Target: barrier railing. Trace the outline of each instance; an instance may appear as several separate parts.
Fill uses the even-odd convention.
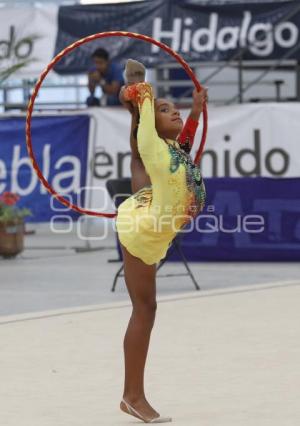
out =
[[[291,101],[300,101],[300,65],[295,61],[287,61],[281,60],[280,65],[273,62],[262,63],[244,62],[243,69],[244,77],[242,83],[240,78],[236,78],[232,75],[216,80],[211,80],[216,74],[210,72],[213,66],[219,69],[223,63],[194,63],[192,66],[198,74],[202,83],[217,88],[218,96],[213,96],[210,92],[210,104],[221,105],[245,101],[244,92],[254,85],[259,88],[259,94],[248,97],[247,101],[273,101],[278,102],[286,100]],[[49,100],[36,101],[35,110],[58,109],[81,109],[86,108],[85,100],[88,95],[87,85],[80,83],[65,84],[61,83],[54,84],[50,83],[43,85],[42,92],[49,91]],[[159,65],[155,70],[154,77],[152,82],[159,96],[168,96],[180,106],[186,106],[191,103],[193,86],[191,80],[170,79],[170,71],[178,68],[175,63]],[[34,80],[25,80],[18,84],[8,84],[0,87],[0,109],[5,112],[14,110],[25,111],[30,93],[34,85]],[[294,93],[289,96],[283,96],[283,89],[290,84],[294,84]],[[276,70],[290,73],[285,78],[277,72],[272,79],[269,74],[268,79],[264,79],[265,76]],[[63,98],[57,96],[57,100],[53,100],[53,90],[65,90]],[[21,101],[17,102],[11,100],[11,94],[17,91]],[[186,89],[178,96],[172,96],[172,89]],[[252,80],[248,74],[258,70],[263,71]],[[239,64],[235,63],[227,67],[227,75],[229,67],[235,73]],[[295,84],[291,83],[291,79],[295,79]],[[271,93],[269,88],[274,88]]]

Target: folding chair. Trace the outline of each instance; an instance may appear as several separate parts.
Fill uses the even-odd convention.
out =
[[[181,240],[184,234],[179,232],[173,240],[166,254],[165,258],[160,261],[157,267],[157,271],[163,266],[168,259],[173,250],[176,250],[179,255],[184,266],[187,272],[183,273],[175,273],[169,274],[159,275],[156,277],[161,277],[184,276],[189,275],[197,291],[201,289],[197,282],[189,266],[186,258],[181,247]],[[132,194],[131,183],[131,178],[122,178],[120,179],[108,179],[106,182],[106,187],[109,193],[111,198],[114,202],[116,207],[117,207],[126,199]],[[124,277],[123,270],[124,266],[123,264],[116,273],[114,278],[112,287],[110,291],[114,292],[116,287],[117,282],[120,277]],[[119,259],[109,260],[110,261],[122,261],[122,254],[118,237],[117,232],[116,234],[117,249],[119,254]]]

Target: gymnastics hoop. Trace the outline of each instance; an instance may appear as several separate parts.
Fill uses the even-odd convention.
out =
[[[182,66],[192,80],[197,90],[200,91],[201,86],[192,70],[182,57],[164,43],[159,42],[148,36],[136,33],[121,31],[111,31],[94,34],[78,40],[64,49],[58,54],[51,61],[41,74],[35,87],[28,104],[26,120],[26,144],[28,153],[32,163],[32,165],[39,179],[47,190],[61,203],[79,213],[92,216],[112,218],[116,217],[118,213],[103,213],[81,208],[70,202],[55,191],[44,177],[38,165],[32,148],[31,131],[31,122],[34,105],[35,100],[42,83],[49,72],[61,58],[78,47],[84,44],[97,39],[120,36],[142,40],[148,42],[157,46],[165,51],[175,58]],[[198,165],[205,144],[207,132],[207,110],[206,105],[204,102],[203,111],[203,131],[200,146],[195,157],[194,163]]]

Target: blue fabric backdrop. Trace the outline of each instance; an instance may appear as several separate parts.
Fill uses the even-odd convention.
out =
[[[45,177],[48,181],[60,195],[67,196],[70,201],[84,205],[84,192],[78,197],[77,191],[86,184],[89,125],[90,118],[86,115],[74,115],[70,116],[46,116],[33,118],[32,125],[32,136],[33,148],[37,162]],[[22,195],[18,206],[31,208],[34,216],[25,220],[39,222],[49,221],[53,215],[63,214],[66,208],[54,199],[52,204],[55,209],[60,209],[60,211],[52,211],[51,204],[52,195],[42,186],[31,166],[26,147],[25,138],[25,118],[16,117],[1,119],[0,124],[0,193],[6,191],[12,191]],[[75,220],[79,215],[72,210],[67,210],[66,214]]]
[[[187,226],[184,233],[181,233],[181,247],[189,262],[190,261],[300,261],[300,178],[275,179],[271,178],[207,178],[205,181],[207,193],[207,201],[205,209],[192,224],[192,228]],[[168,260],[175,261],[181,260],[172,245],[168,253]]]

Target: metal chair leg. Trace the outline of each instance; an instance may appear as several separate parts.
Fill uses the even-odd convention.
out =
[[[117,272],[115,276],[111,290],[113,293],[115,290],[116,284],[119,277],[121,273],[124,268],[124,267],[123,263]]]
[[[176,239],[174,240],[174,244],[183,261],[184,264],[195,286],[196,290],[200,290],[200,287],[197,282],[192,272],[189,267],[188,263],[182,250],[180,245]]]
[[[189,267],[188,263],[179,243],[177,238],[175,238],[165,258],[161,260],[158,266],[156,271],[158,271],[164,264],[167,260],[171,252],[172,252],[175,247],[179,254],[192,281],[195,286],[196,290],[200,290],[201,289],[196,280],[190,268]],[[115,276],[111,290],[113,292],[114,292],[116,287],[117,281],[121,274],[124,268],[124,264],[122,263],[121,267],[120,267]]]

